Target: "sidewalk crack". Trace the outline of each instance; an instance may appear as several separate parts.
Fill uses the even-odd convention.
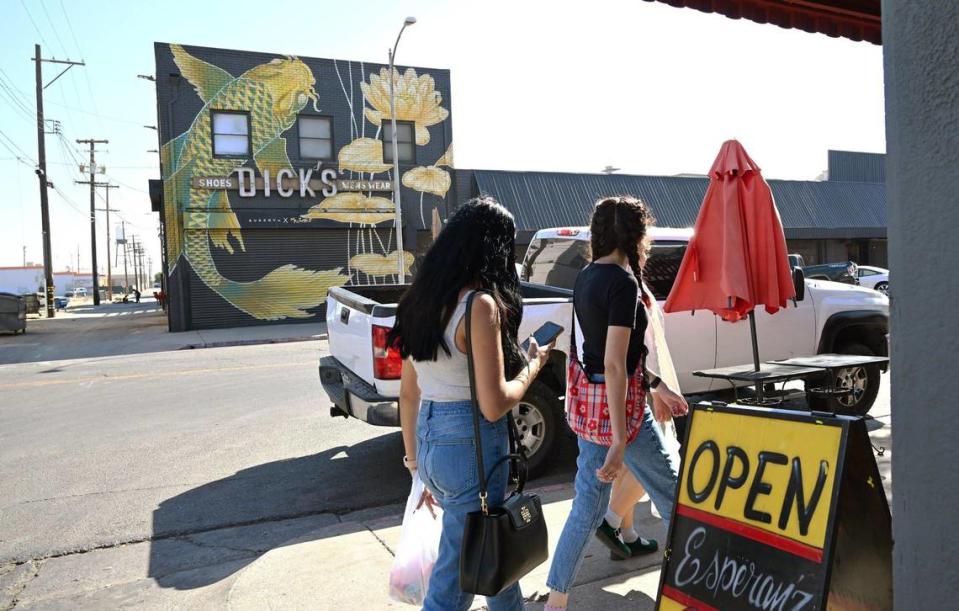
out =
[[[394,551],[390,547],[383,538],[382,538],[372,529],[368,526],[364,525],[366,528],[381,545],[389,552],[391,556],[395,557],[396,555]]]
[[[209,549],[219,549],[232,551],[249,554],[254,556],[258,556],[264,553],[264,552],[258,550],[246,548],[236,547],[220,544],[202,542],[195,539],[190,536],[184,536],[179,538],[199,547]]]
[[[30,566],[30,573],[14,587],[9,603],[0,608],[0,611],[12,611],[20,602],[19,598],[30,583],[35,580],[39,573],[42,561],[29,560],[24,563]]]

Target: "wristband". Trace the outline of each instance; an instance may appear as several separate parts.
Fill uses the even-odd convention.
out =
[[[403,464],[407,469],[416,468],[417,464],[417,459],[410,459],[404,455],[403,458]]]
[[[661,384],[662,380],[657,376],[653,375],[651,381],[649,385],[650,390],[654,390]]]

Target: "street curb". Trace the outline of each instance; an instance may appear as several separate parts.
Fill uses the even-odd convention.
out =
[[[329,338],[326,333],[305,337],[279,338],[272,338],[237,340],[214,342],[208,342],[193,344],[188,344],[179,348],[179,350],[189,350],[211,348],[274,344],[325,340]]]

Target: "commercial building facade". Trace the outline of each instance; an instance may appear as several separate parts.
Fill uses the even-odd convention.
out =
[[[449,71],[436,69],[397,67],[394,78],[400,176],[393,176],[388,69],[385,65],[155,43],[158,125],[161,155],[161,184],[152,185],[154,209],[161,214],[169,326],[172,331],[323,319],[326,293],[331,286],[396,282],[400,261],[409,274],[418,244],[425,245],[434,214],[444,219],[453,185]],[[405,253],[398,253],[392,186],[394,180],[401,180]]]

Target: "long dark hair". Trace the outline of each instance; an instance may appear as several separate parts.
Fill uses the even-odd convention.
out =
[[[632,196],[622,195],[600,199],[595,205],[590,224],[590,236],[591,260],[606,256],[618,249],[624,253],[637,280],[642,278],[642,270],[639,264],[639,247],[646,247],[647,228],[655,222],[651,210],[641,199]]]
[[[522,303],[515,263],[515,224],[512,214],[490,196],[470,200],[455,211],[425,255],[415,279],[398,304],[396,321],[390,337],[398,340],[402,357],[422,361],[435,361],[440,348],[449,356],[456,346],[448,346],[443,336],[458,301],[459,294],[464,287],[474,286],[491,294],[498,308],[501,324],[501,337],[504,354],[504,373],[508,379],[514,377],[525,363],[516,340],[522,316]]]

